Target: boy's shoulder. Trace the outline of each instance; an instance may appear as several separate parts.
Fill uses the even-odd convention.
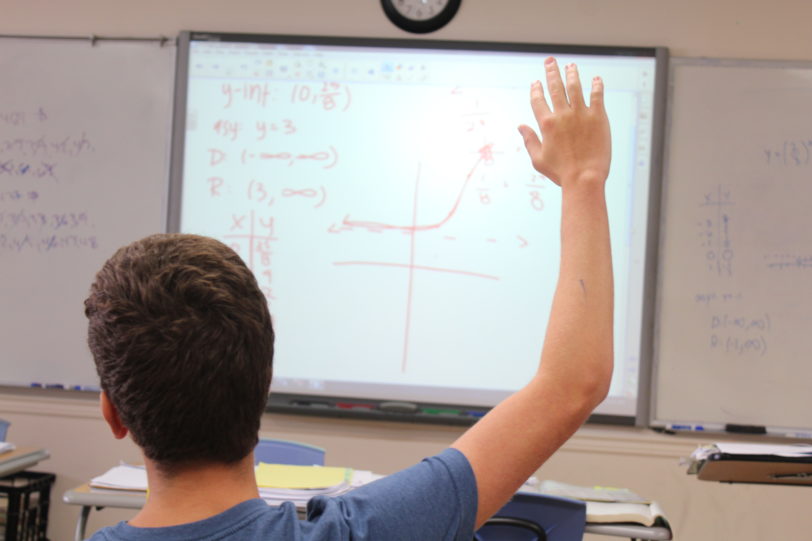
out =
[[[195,522],[174,526],[151,528],[134,527],[124,522],[99,530],[91,537],[89,541],[171,541],[245,539],[275,538],[284,539],[291,538],[298,523],[295,506],[289,502],[277,507],[270,507],[261,499],[253,499],[241,503],[217,515]]]
[[[204,541],[250,539],[293,539],[327,541],[342,541],[350,539],[435,539],[439,541],[467,541],[472,538],[477,505],[476,481],[470,466],[463,454],[453,448],[446,450],[411,467],[336,497],[316,496],[307,503],[307,520],[300,520],[293,502],[286,502],[277,507],[268,506],[263,499],[253,499],[239,504],[218,515],[193,523],[161,528],[137,528],[123,522],[97,532],[90,541]]]

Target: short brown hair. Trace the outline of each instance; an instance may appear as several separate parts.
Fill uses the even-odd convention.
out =
[[[150,236],[120,249],[99,270],[85,303],[85,313],[89,321],[88,341],[103,389],[144,454],[169,473],[187,464],[208,462],[233,463],[247,456],[257,443],[260,418],[266,404],[271,379],[274,335],[267,303],[251,272],[235,252],[217,240],[196,235],[164,234]]]

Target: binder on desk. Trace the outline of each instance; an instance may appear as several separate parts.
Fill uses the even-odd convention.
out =
[[[795,485],[812,485],[812,445],[730,444],[717,443],[713,445],[700,447],[693,454],[688,473],[695,473],[700,480],[739,483],[749,483]]]

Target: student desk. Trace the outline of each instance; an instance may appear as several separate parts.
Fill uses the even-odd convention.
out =
[[[19,448],[6,453],[0,454],[0,478],[26,469],[37,464],[41,461],[50,457],[49,452],[43,449],[27,448]]]
[[[85,540],[85,532],[88,518],[92,508],[101,509],[105,507],[140,510],[144,505],[146,500],[146,493],[133,491],[122,491],[111,490],[99,491],[90,489],[89,485],[85,484],[68,491],[63,496],[63,502],[72,505],[78,505],[82,506],[75,530],[74,540],[79,541]]]
[[[142,492],[122,491],[107,490],[103,491],[92,490],[86,484],[66,492],[63,496],[63,501],[68,504],[82,506],[76,528],[74,537],[76,541],[81,541],[84,537],[88,517],[92,508],[100,509],[106,507],[130,509],[140,509],[145,504],[146,494]],[[607,524],[587,523],[585,529],[586,533],[634,539],[655,541],[672,539],[672,532],[667,527],[649,527],[632,524]]]

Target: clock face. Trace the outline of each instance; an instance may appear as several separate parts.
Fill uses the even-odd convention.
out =
[[[424,21],[432,18],[439,14],[449,4],[449,0],[393,0],[393,7],[404,17],[417,21]]]
[[[446,25],[455,15],[462,0],[381,0],[382,7],[388,18],[401,29],[415,33],[425,33],[434,31]]]

